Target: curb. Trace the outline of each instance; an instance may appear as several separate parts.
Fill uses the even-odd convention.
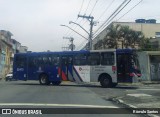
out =
[[[118,104],[120,104],[126,108],[137,109],[139,108],[135,106],[130,104],[125,103],[123,100],[116,98],[111,98],[108,100],[110,100],[117,103]],[[160,117],[158,115],[152,114],[142,114],[146,117]]]

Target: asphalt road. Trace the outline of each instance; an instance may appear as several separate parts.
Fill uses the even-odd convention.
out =
[[[107,91],[110,91],[110,93],[115,90],[113,89],[105,89],[95,85],[90,86],[88,85],[78,85],[72,82],[64,82],[59,86],[51,86],[53,85],[46,86],[38,85],[40,84],[36,81],[12,81],[10,82],[0,81],[0,107],[3,108],[55,108],[70,108],[74,110],[69,110],[71,114],[64,114],[67,110],[60,115],[61,114],[55,114],[54,116],[59,116],[70,117],[74,116],[79,117],[83,116],[90,117],[90,116],[94,117],[113,116],[118,117],[116,116],[123,117],[134,117],[141,116],[143,115],[123,114],[90,114],[92,113],[99,113],[98,109],[100,110],[99,108],[108,108],[106,109],[115,108],[124,108],[119,105],[116,104],[109,100],[104,99],[102,93],[95,93],[94,89],[98,89],[98,91],[102,91],[106,90],[105,96],[107,95]],[[94,110],[85,110],[85,112],[88,111],[92,111],[88,114],[77,114],[72,111],[78,111],[74,108],[78,108],[82,109],[81,113],[83,113],[84,109],[87,108],[96,108],[97,110],[93,111]],[[54,115],[48,115],[44,115],[41,116],[52,116]],[[128,111],[124,109],[123,109],[126,113]],[[109,110],[109,112],[114,110],[112,109],[113,110]],[[32,116],[36,116],[34,115],[29,115]],[[5,115],[3,116],[7,116],[9,115]]]

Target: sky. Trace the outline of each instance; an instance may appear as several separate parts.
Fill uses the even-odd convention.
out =
[[[88,38],[88,34],[78,26],[74,24],[69,24],[69,21],[74,21],[80,25],[88,31],[90,27],[88,20],[84,18],[78,17],[78,14],[83,15],[90,16],[94,17],[95,26],[93,28],[93,37],[95,32],[107,19],[118,7],[124,0],[0,0],[0,30],[5,30],[9,31],[13,34],[12,38],[15,39],[23,45],[23,46],[27,46],[29,51],[33,51],[37,52],[50,50],[51,51],[63,51],[62,47],[68,47],[70,43],[68,39],[64,39],[63,37],[74,37],[74,45],[76,46],[75,50],[80,50],[86,43],[88,41],[68,28],[60,25],[64,25],[68,26],[87,38]],[[142,19],[140,18],[149,19],[156,19],[158,24],[160,21],[160,9],[159,11],[160,0],[132,0],[112,21],[129,22],[133,22],[137,19]],[[139,2],[141,3],[129,12],[128,11],[138,3]],[[127,11],[128,13],[124,15]],[[119,19],[122,15],[123,17]]]

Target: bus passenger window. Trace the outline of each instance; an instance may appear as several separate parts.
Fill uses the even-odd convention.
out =
[[[29,67],[36,67],[37,65],[37,57],[30,57],[28,62],[29,64],[28,63]]]
[[[16,63],[17,67],[24,67],[26,64],[26,57],[22,56],[17,56],[16,59]]]
[[[88,65],[99,65],[100,63],[100,54],[98,53],[92,53],[88,55]]]
[[[79,54],[75,56],[74,59],[74,65],[86,65],[87,63],[87,58],[86,54]]]
[[[73,64],[73,58],[74,57],[70,56],[68,58],[68,64],[71,65]]]
[[[114,53],[112,52],[104,52],[106,53],[101,53],[101,65],[114,65],[115,61],[114,63],[115,60],[114,57]]]
[[[61,59],[61,64],[63,65],[67,65],[67,57],[64,57],[64,55]]]
[[[59,61],[60,63],[59,58],[60,60],[59,56],[52,56],[52,65],[59,65]]]

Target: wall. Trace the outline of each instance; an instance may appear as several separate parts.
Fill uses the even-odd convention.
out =
[[[145,51],[141,52],[138,52],[138,57],[140,65],[141,72],[142,74],[141,79],[144,81],[160,81],[160,51]]]
[[[141,79],[144,81],[150,81],[150,73],[147,71],[149,71],[148,64],[149,59],[147,53],[145,52],[138,52],[138,57],[141,71],[142,74]]]

